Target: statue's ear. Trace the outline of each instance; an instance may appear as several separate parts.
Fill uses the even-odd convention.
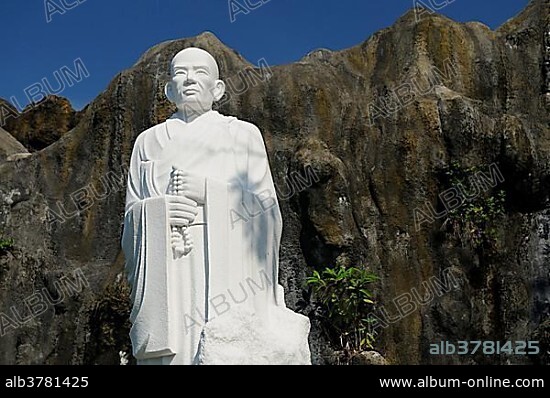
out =
[[[167,98],[170,102],[175,103],[175,100],[172,86],[171,82],[168,82],[165,86],[165,94]]]
[[[213,98],[214,102],[216,102],[220,100],[224,95],[226,90],[226,86],[224,82],[221,80],[217,80],[214,87],[213,94]]]

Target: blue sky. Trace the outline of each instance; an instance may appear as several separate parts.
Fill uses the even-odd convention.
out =
[[[74,60],[80,59],[89,73],[88,77],[59,94],[70,99],[74,106],[79,109],[91,101],[103,90],[117,73],[133,65],[148,48],[163,41],[193,36],[207,30],[212,32],[255,65],[260,58],[265,58],[270,65],[290,63],[299,59],[312,50],[322,48],[338,50],[360,44],[376,31],[388,26],[413,6],[413,0],[23,0],[0,0],[0,24],[4,33],[0,94],[2,98],[16,97],[23,107],[28,102],[24,89],[46,78],[54,88],[56,81],[54,73],[65,65],[75,71]],[[495,29],[528,5],[528,0],[421,0],[428,4],[439,5],[449,2],[439,12],[459,21],[480,21]],[[230,20],[229,1],[242,4],[243,9],[259,5],[246,14],[235,9],[234,22]],[[46,4],[51,21],[47,22]]]

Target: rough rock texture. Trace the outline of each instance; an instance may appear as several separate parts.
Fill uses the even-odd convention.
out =
[[[331,352],[322,336],[310,296],[303,283],[307,273],[335,263],[368,266],[381,277],[375,297],[391,318],[398,312],[391,301],[418,288],[421,294],[423,283],[451,268],[457,285],[381,330],[375,348],[391,363],[548,363],[548,356],[430,356],[429,344],[443,340],[517,340],[540,339],[547,351],[549,342],[550,262],[550,21],[548,0],[533,0],[525,11],[494,32],[480,23],[460,24],[439,15],[425,16],[417,24],[413,11],[403,16],[393,27],[380,31],[358,46],[338,52],[318,51],[293,64],[272,68],[269,80],[241,71],[250,70],[250,64],[207,32],[194,38],[163,43],[147,51],[132,68],[119,74],[102,94],[84,111],[77,125],[54,144],[26,159],[0,164],[0,232],[15,239],[15,248],[0,256],[0,311],[12,317],[11,305],[24,310],[24,299],[44,288],[55,292],[55,281],[74,278],[75,269],[84,272],[88,285],[15,329],[18,320],[2,318],[4,336],[0,338],[0,363],[119,363],[119,351],[129,352],[127,288],[122,275],[123,261],[119,244],[124,203],[124,181],[117,180],[128,161],[134,140],[141,131],[165,119],[173,110],[162,96],[169,60],[178,50],[191,45],[204,47],[220,61],[222,77],[231,80],[230,97],[220,111],[257,124],[263,132],[280,197],[284,223],[280,276],[289,307],[312,317],[311,349],[314,363],[325,363]],[[430,204],[442,211],[438,196],[447,187],[440,172],[453,162],[486,170],[490,164],[497,164],[505,179],[505,214],[496,226],[498,252],[491,254],[467,246],[447,230],[444,217],[416,231],[413,209]],[[315,173],[318,182],[297,184],[296,176],[308,165]],[[60,203],[68,214],[53,221],[47,206],[57,211]],[[436,67],[442,72],[432,85],[426,78]]]
[[[5,128],[30,151],[40,150],[52,144],[76,125],[78,120],[78,114],[67,99],[61,97],[50,95],[37,104],[28,106],[16,117],[11,115],[5,118]]]
[[[360,352],[357,356],[353,358],[351,363],[355,365],[387,365],[387,361],[382,357],[380,353],[373,351],[367,351],[365,352]]]
[[[11,160],[15,155],[24,154],[28,154],[27,149],[10,134],[6,131],[0,127],[0,163],[9,159]]]
[[[272,308],[271,318],[269,322],[238,307],[234,307],[226,313],[222,314],[206,324],[203,329],[198,351],[198,363],[208,365],[311,365],[311,356],[307,340],[309,325],[308,319],[302,316],[297,318],[295,313],[286,308],[280,307]]]

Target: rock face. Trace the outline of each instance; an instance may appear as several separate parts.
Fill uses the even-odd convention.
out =
[[[124,281],[120,240],[125,191],[125,170],[136,135],[174,112],[162,95],[171,56],[188,45],[206,48],[220,61],[222,75],[228,82],[230,95],[219,110],[259,125],[265,139],[284,219],[280,277],[289,307],[312,318],[311,349],[314,363],[325,363],[328,353],[309,292],[304,287],[305,277],[313,270],[336,264],[368,266],[381,277],[376,294],[381,325],[375,348],[391,363],[548,363],[548,355],[443,356],[429,354],[430,344],[445,340],[540,340],[541,351],[548,352],[550,304],[550,37],[550,0],[533,0],[523,12],[494,32],[480,23],[460,24],[439,15],[425,15],[417,22],[413,11],[356,47],[336,52],[316,51],[295,64],[253,71],[247,61],[209,34],[163,43],[147,51],[132,68],[119,74],[108,87],[82,114],[77,124],[54,143],[29,158],[0,164],[0,235],[14,238],[16,246],[0,255],[0,292],[1,312],[0,363],[119,363],[119,351],[129,352],[128,291]],[[419,223],[418,210],[429,205],[442,214],[446,212],[438,196],[449,188],[443,173],[453,164],[486,171],[495,164],[503,178],[497,188],[505,191],[504,212],[498,220],[482,220],[491,225],[496,251],[472,244],[468,218],[429,215],[430,222]],[[439,291],[425,289],[429,282],[439,281]],[[62,299],[48,304],[46,294]]]
[[[70,103],[67,99],[51,95],[37,104],[27,106],[17,117],[11,116],[5,118],[5,128],[12,133],[15,138],[31,151],[35,151],[40,150],[52,144],[76,125],[78,120],[78,114],[72,107]]]
[[[27,149],[10,134],[6,131],[0,127],[0,162],[13,159],[16,155],[28,155]]]

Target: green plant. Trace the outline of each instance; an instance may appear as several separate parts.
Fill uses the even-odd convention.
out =
[[[498,223],[505,214],[504,206],[506,198],[505,190],[488,190],[484,191],[474,184],[479,184],[477,177],[481,171],[476,167],[462,168],[458,162],[453,162],[445,172],[447,183],[450,187],[458,188],[465,192],[479,192],[473,198],[467,199],[458,207],[449,211],[443,226],[460,239],[463,245],[469,242],[474,249],[486,249],[490,252],[496,251],[498,238]]]
[[[321,304],[323,325],[332,341],[336,340],[341,348],[351,353],[358,352],[368,349],[372,349],[375,338],[374,334],[370,332],[369,324],[373,322],[370,315],[373,311],[374,307],[373,295],[369,289],[370,285],[378,279],[375,275],[368,271],[360,268],[339,266],[335,268],[325,268],[322,272],[314,271],[312,276],[307,279],[307,284],[313,288],[313,292]]]
[[[4,253],[12,249],[13,248],[15,243],[13,238],[2,238],[4,237],[0,238],[0,253]]]

